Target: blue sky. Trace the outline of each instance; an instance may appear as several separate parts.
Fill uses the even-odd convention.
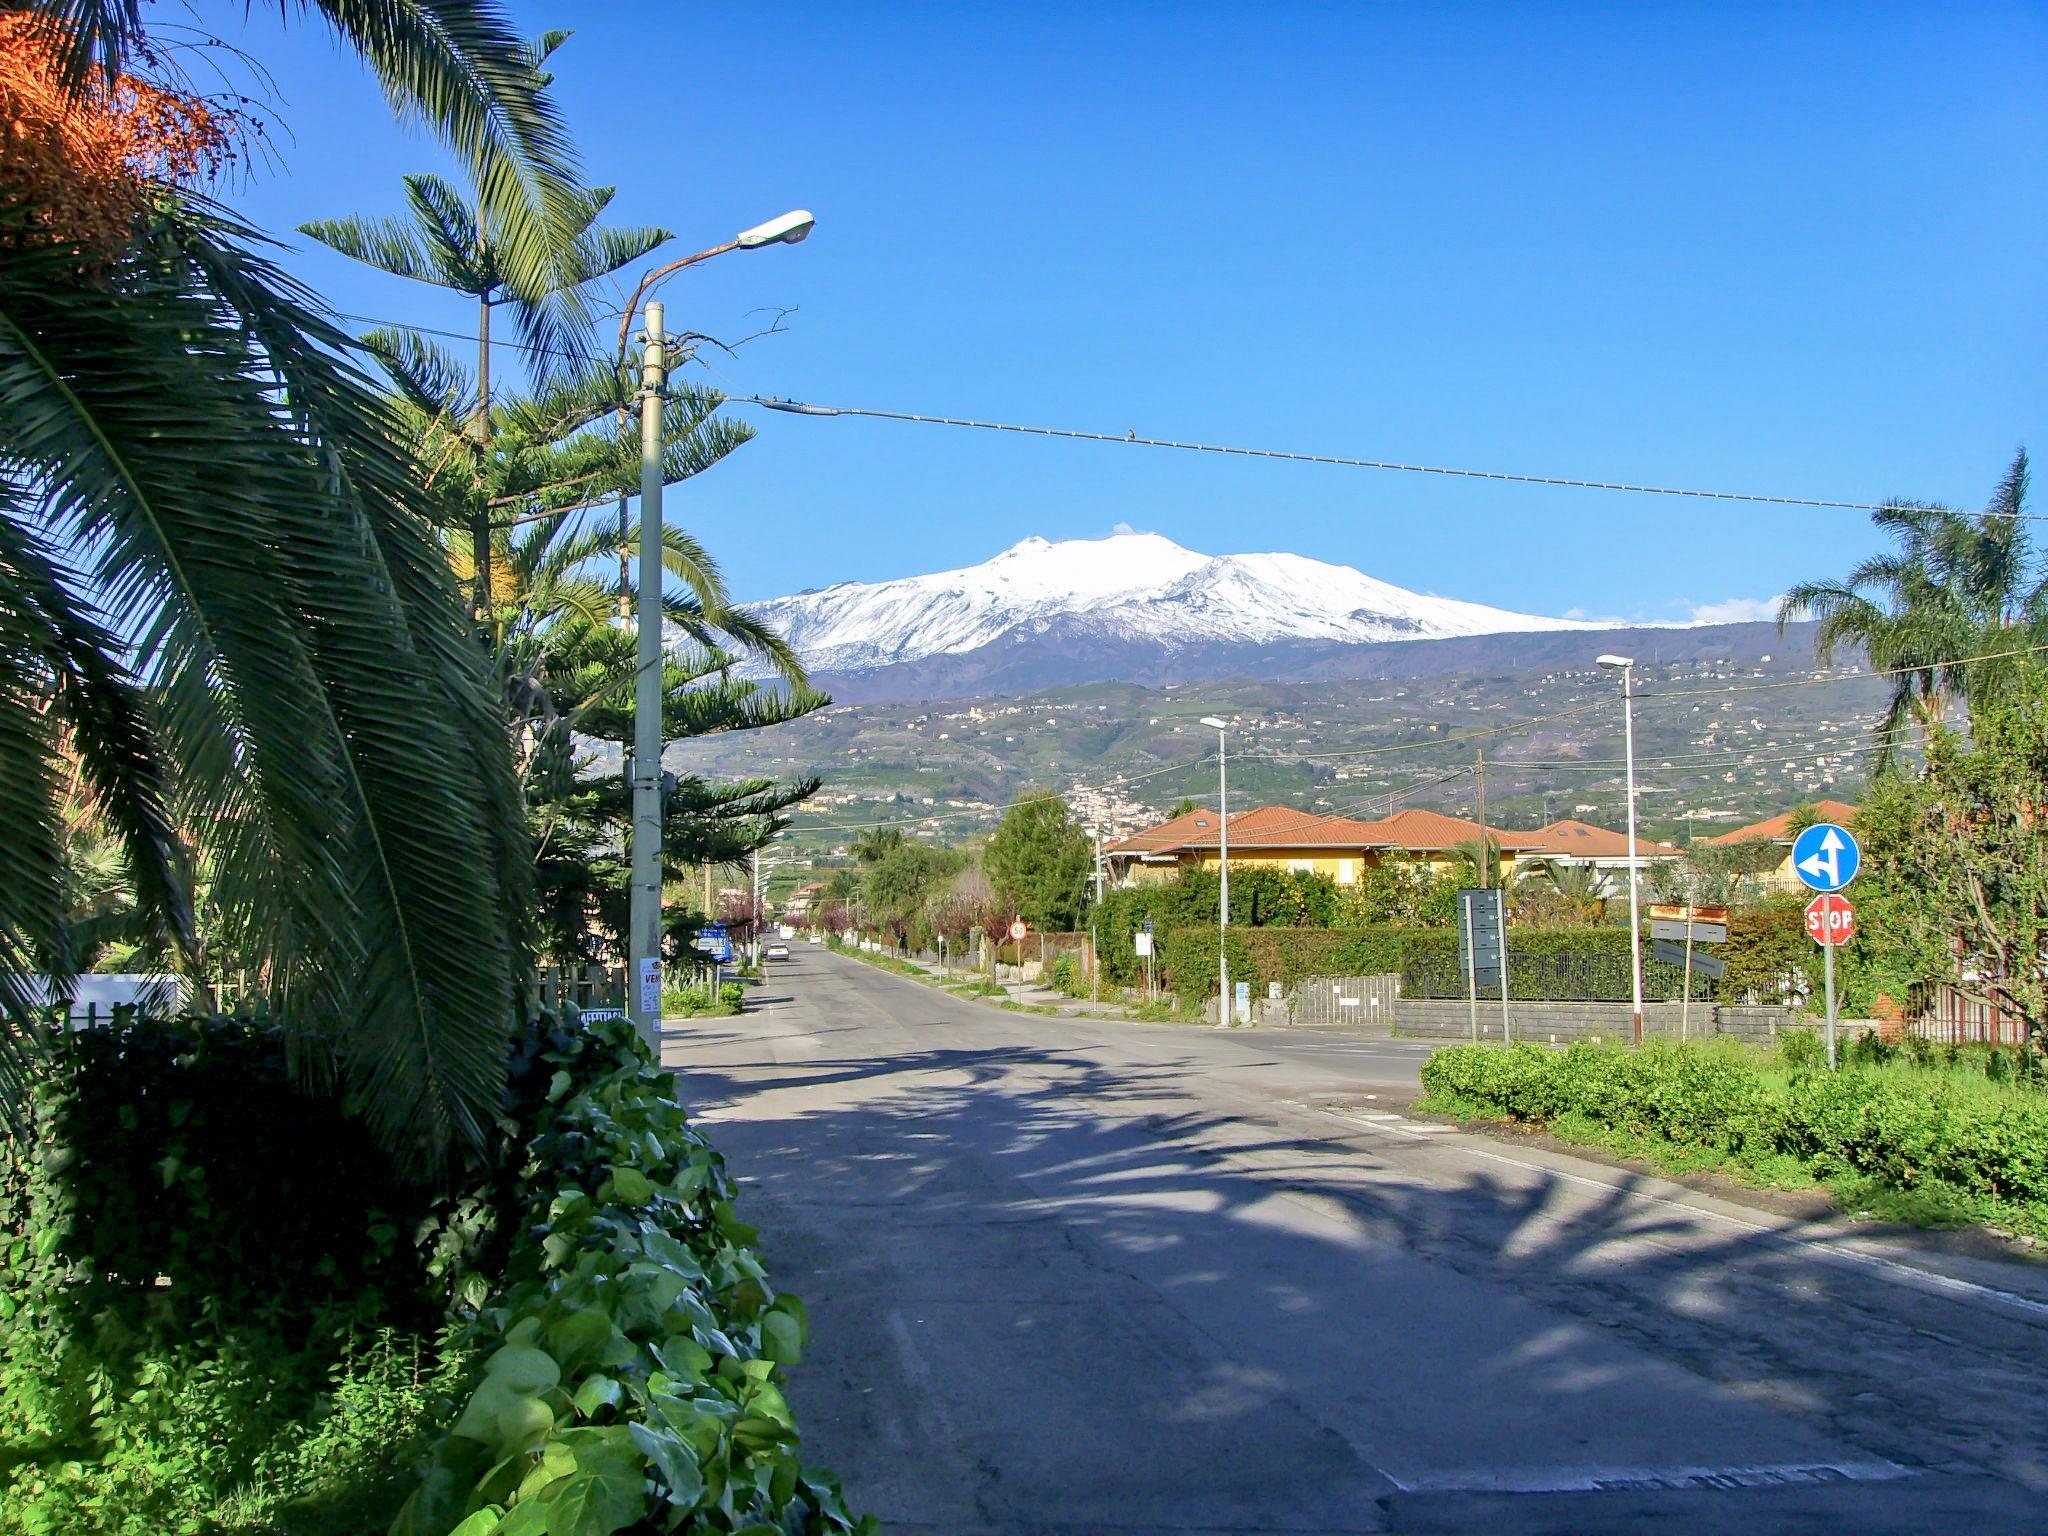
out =
[[[1421,462],[1853,500],[1909,496],[1980,506],[2019,444],[2047,453],[2048,8],[2021,6],[1116,5],[650,6],[514,5],[522,27],[577,26],[555,64],[589,180],[619,184],[618,218],[675,229],[679,255],[794,205],[819,216],[807,244],[723,258],[668,284],[669,325],[737,338],[787,306],[786,331],[709,362],[721,388],[845,404]],[[1423,590],[1530,611],[1669,618],[1844,571],[1874,544],[1861,516],[1511,487],[751,411],[760,438],[670,498],[671,514],[704,536],[744,598],[975,562],[1024,536],[1095,537],[1126,523],[1213,553],[1286,548]],[[280,161],[231,200],[273,231],[315,216],[396,211],[400,174],[442,164],[313,25],[282,36],[259,14],[243,39],[277,73]],[[289,264],[343,309],[466,330],[465,302],[381,276],[300,242]]]

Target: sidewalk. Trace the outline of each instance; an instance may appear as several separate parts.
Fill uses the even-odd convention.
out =
[[[1099,1002],[1076,998],[1034,982],[1002,982],[1005,997],[980,999],[992,1003],[1009,1002],[1025,1008],[1051,1009],[1066,1017],[1100,1015],[1122,1018],[1133,1017],[1132,1011],[1122,1004],[1106,1000]],[[914,968],[935,984],[946,981],[963,983],[987,979],[982,972],[963,969],[945,968],[918,958],[885,952],[888,958]]]

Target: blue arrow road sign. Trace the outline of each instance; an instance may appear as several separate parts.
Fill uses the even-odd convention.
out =
[[[1826,893],[1842,890],[1853,881],[1860,867],[1860,848],[1852,834],[1834,823],[1817,823],[1801,832],[1792,845],[1793,868],[1803,883],[1814,890]]]

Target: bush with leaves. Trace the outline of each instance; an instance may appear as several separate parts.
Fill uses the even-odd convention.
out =
[[[1429,1108],[1613,1133],[1655,1146],[1709,1153],[1735,1169],[1773,1175],[1787,1162],[1809,1178],[1864,1192],[1873,1188],[1915,1202],[1921,1215],[1999,1222],[2032,1233],[2048,1232],[2048,1094],[2002,1082],[1988,1071],[1849,1059],[1837,1073],[1825,1070],[1810,1035],[1800,1031],[1777,1056],[1729,1042],[1651,1043],[1639,1051],[1581,1041],[1561,1052],[1527,1044],[1510,1047],[1456,1046],[1435,1052],[1421,1070]]]
[[[752,1248],[755,1235],[733,1212],[731,1177],[675,1099],[673,1079],[658,1068],[628,1025],[612,1020],[553,1052],[549,1096],[520,1186],[519,1204],[539,1215],[513,1249],[504,1286],[481,1308],[472,1333],[484,1363],[459,1417],[428,1458],[420,1485],[393,1528],[394,1536],[603,1536],[622,1530],[777,1533],[873,1532],[873,1519],[849,1516],[835,1481],[800,1464],[795,1428],[779,1385],[782,1367],[797,1362],[805,1336],[804,1312],[794,1297],[775,1292]]]

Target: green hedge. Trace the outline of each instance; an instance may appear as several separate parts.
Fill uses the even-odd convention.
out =
[[[1685,1045],[1658,1041],[1638,1051],[1581,1042],[1560,1053],[1532,1045],[1451,1047],[1434,1053],[1421,1071],[1427,1106],[1547,1124],[1575,1116],[1612,1132],[1700,1149],[1757,1171],[1786,1158],[1813,1179],[1864,1181],[1904,1195],[1934,1196],[1945,1210],[2035,1233],[2048,1232],[2048,1095],[2027,1087],[2003,1087],[1978,1075],[1903,1064],[1850,1066],[1833,1073],[1725,1042]]]
[[[360,1122],[303,1080],[322,1064],[316,1049],[270,1025],[226,1017],[141,1021],[125,1009],[110,1026],[52,1037],[48,1067],[37,1074],[23,1136],[0,1139],[0,1534],[146,1536],[189,1531],[345,1536],[383,1528],[406,1495],[410,1441],[435,1425],[472,1361],[445,1321],[467,1274],[488,1260],[497,1236],[487,1189],[452,1198],[397,1180]]]
[[[9,1536],[153,1536],[172,1531],[237,1536],[450,1536],[608,1536],[616,1530],[821,1536],[874,1529],[849,1515],[833,1481],[801,1465],[779,1378],[804,1341],[802,1306],[772,1288],[731,1205],[732,1183],[625,1022],[562,1029],[543,1019],[511,1040],[507,1092],[490,1168],[448,1193],[396,1182],[357,1121],[297,1080],[282,1031],[229,1018],[122,1024],[65,1038],[34,1099],[29,1135],[0,1143],[0,1533]]]
[[[1231,976],[1260,986],[1277,981],[1288,988],[1310,977],[1399,973],[1408,996],[1463,996],[1466,991],[1455,930],[1387,927],[1340,930],[1308,928],[1233,928],[1229,930]],[[1628,936],[1624,928],[1512,929],[1509,979],[1515,995],[1526,999],[1630,996]],[[1217,971],[1217,929],[1212,925],[1177,928],[1165,935],[1160,954],[1170,987],[1195,997],[1213,993]],[[1680,971],[1645,960],[1645,985],[1652,998],[1678,996]]]
[[[551,1056],[556,1066],[517,1199],[533,1216],[512,1248],[504,1285],[482,1306],[470,1334],[483,1355],[482,1371],[453,1425],[433,1449],[420,1484],[392,1529],[393,1536],[606,1536],[621,1530],[776,1533],[872,1533],[874,1520],[849,1516],[836,1482],[800,1464],[795,1426],[779,1386],[783,1367],[798,1360],[806,1332],[802,1305],[773,1289],[731,1202],[734,1188],[722,1160],[686,1118],[671,1076],[658,1068],[628,1023],[594,1025]]]

